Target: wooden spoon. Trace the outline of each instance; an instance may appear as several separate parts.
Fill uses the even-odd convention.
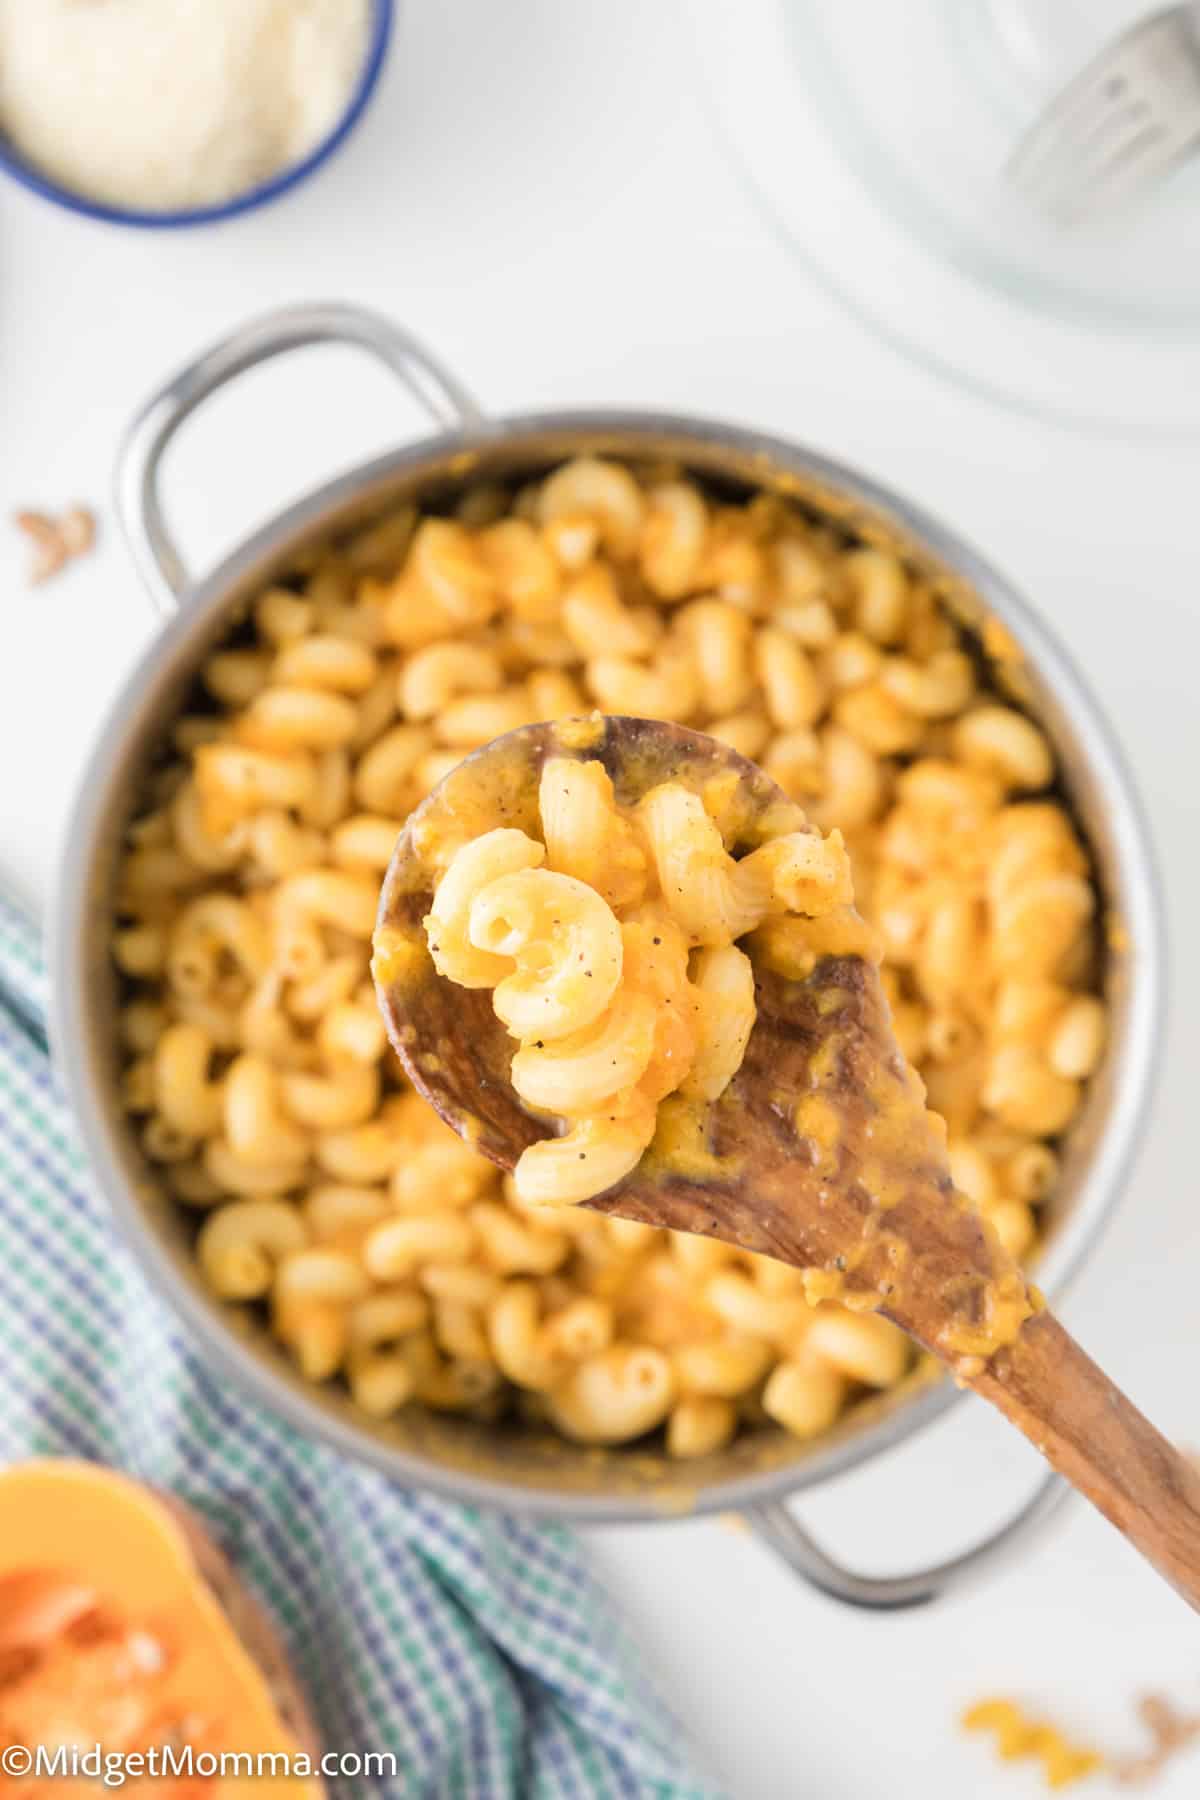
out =
[[[599,1212],[713,1237],[805,1269],[809,1294],[877,1308],[993,1404],[1200,1610],[1200,1476],[1136,1409],[1059,1324],[980,1214],[952,1187],[941,1123],[926,1111],[922,1087],[897,1048],[876,964],[865,954],[823,955],[810,970],[778,968],[752,941],[758,1013],[742,1067],[721,1098],[697,1111],[664,1102],[656,1141],[627,1180],[586,1204]],[[463,1137],[506,1169],[548,1129],[524,1110],[509,1082],[513,1043],[494,1013],[490,990],[466,990],[437,975],[422,930],[437,877],[429,859],[433,845],[509,824],[538,837],[537,782],[548,754],[600,759],[625,806],[664,780],[680,780],[699,792],[718,779],[750,845],[756,821],[785,798],[759,769],[714,740],[676,726],[630,718],[596,718],[525,727],[469,756],[413,814],[397,844],[381,896],[373,972],[390,1038],[415,1086]]]

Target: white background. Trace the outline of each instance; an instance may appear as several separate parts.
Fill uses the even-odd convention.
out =
[[[1072,1327],[1168,1432],[1199,1445],[1196,1185],[1193,1174],[1196,954],[1186,934],[1200,911],[1200,865],[1195,848],[1200,620],[1195,527],[1200,449],[1154,449],[1032,424],[950,390],[863,335],[776,245],[717,142],[690,54],[685,0],[410,0],[381,90],[364,126],[331,167],[289,201],[219,229],[141,235],[79,221],[6,186],[0,192],[0,511],[89,500],[103,513],[101,550],[60,582],[27,592],[17,534],[0,530],[0,876],[48,906],[68,801],[111,693],[154,625],[113,527],[106,495],[115,440],[136,401],[199,346],[252,313],[292,298],[350,298],[383,307],[421,334],[494,411],[576,403],[675,408],[765,427],[855,462],[945,517],[1014,577],[1070,643],[1122,735],[1157,828],[1175,924],[1175,1013],[1150,1140],[1120,1217],[1065,1309]],[[804,1588],[746,1533],[716,1520],[595,1532],[590,1542],[704,1759],[740,1800],[1030,1797],[1040,1789],[1029,1766],[997,1767],[983,1743],[958,1736],[955,1712],[981,1692],[1016,1692],[1115,1749],[1137,1747],[1132,1697],[1156,1685],[1200,1706],[1200,1640],[1191,1615],[1081,1503],[1019,1567],[959,1601],[915,1615],[878,1617],[842,1611]],[[197,569],[300,489],[424,426],[384,378],[350,352],[319,352],[250,379],[194,424],[168,471],[174,516]],[[803,1516],[863,1568],[894,1569],[962,1546],[1034,1482],[1037,1460],[970,1400],[942,1428],[802,1504]],[[1179,1763],[1158,1794],[1195,1795],[1199,1757]]]

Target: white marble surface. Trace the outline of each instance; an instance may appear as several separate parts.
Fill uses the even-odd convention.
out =
[[[410,0],[382,91],[362,131],[325,175],[288,202],[220,229],[143,236],[85,223],[0,184],[0,511],[88,499],[105,515],[100,552],[60,582],[28,594],[16,534],[0,530],[0,875],[47,906],[69,798],[112,690],[155,627],[112,525],[106,494],[115,438],[138,397],[205,341],[253,312],[295,297],[347,297],[389,310],[425,337],[495,411],[577,403],[665,406],[763,426],[855,461],[946,517],[1012,574],[1070,642],[1118,727],[1149,802],[1172,898],[1176,1003],[1155,1121],[1123,1212],[1066,1307],[1069,1323],[1170,1433],[1200,1444],[1195,1384],[1200,1223],[1186,1134],[1194,1119],[1197,957],[1185,934],[1200,907],[1193,786],[1200,736],[1194,693],[1200,622],[1194,523],[1200,449],[1153,449],[1032,425],[937,385],[847,321],[775,244],[717,144],[689,55],[686,1]],[[1191,1616],[1081,1504],[1021,1568],[951,1605],[914,1615],[874,1618],[842,1611],[803,1588],[748,1536],[716,1521],[597,1531],[590,1541],[703,1753],[739,1800],[810,1794],[817,1800],[1031,1796],[1039,1789],[1029,1768],[1000,1768],[952,1726],[957,1707],[985,1690],[1023,1692],[1113,1745],[1134,1742],[1133,1692],[1158,1684],[1200,1704],[1200,1644]],[[361,358],[321,351],[252,378],[194,423],[167,471],[174,516],[197,569],[292,494],[422,424]],[[803,1503],[804,1516],[865,1567],[892,1568],[963,1545],[1033,1481],[1036,1461],[973,1401],[915,1444]],[[1196,1793],[1198,1758],[1180,1763],[1157,1792],[1169,1800]]]

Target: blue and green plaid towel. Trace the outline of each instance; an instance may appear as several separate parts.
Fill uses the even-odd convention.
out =
[[[404,1490],[303,1437],[220,1382],[149,1291],[130,1255],[115,1237],[76,1145],[47,1054],[44,1030],[45,979],[36,935],[22,914],[0,897],[0,1462],[53,1454],[99,1460],[174,1491],[197,1507],[280,1621],[330,1751],[391,1751],[402,1774],[382,1784],[342,1781],[343,1792],[481,1800],[503,1797],[709,1796],[713,1793],[691,1769],[676,1728],[643,1677],[620,1626],[569,1533],[558,1527],[485,1514]]]

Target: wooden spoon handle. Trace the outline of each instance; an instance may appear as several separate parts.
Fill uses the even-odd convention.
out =
[[[996,1353],[970,1386],[997,1407],[1081,1493],[1082,1492],[1194,1608],[1200,1611],[1200,1476],[1192,1464],[1165,1440],[1048,1311],[1028,1319],[1013,1345]]]

